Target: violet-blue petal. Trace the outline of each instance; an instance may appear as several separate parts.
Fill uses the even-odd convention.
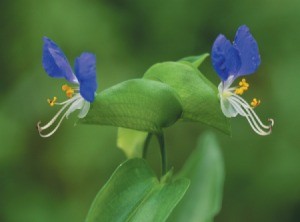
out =
[[[212,63],[215,70],[220,77],[223,81],[226,81],[229,76],[232,75],[237,75],[239,68],[240,70],[241,63],[240,58],[238,52],[226,38],[224,35],[219,35],[215,41],[212,48],[211,59],[212,57]]]
[[[59,47],[59,46],[50,39],[44,36],[43,41],[44,39],[43,52],[42,63],[45,70],[48,74],[50,76],[56,78],[66,78],[69,82],[73,83],[77,83],[77,79],[73,73],[68,61],[62,50]]]
[[[256,41],[250,32],[249,28],[245,25],[241,26],[240,26],[236,33],[235,39],[233,44],[235,48],[239,51],[239,55],[241,59],[241,66],[239,71],[238,72],[238,76],[246,75],[254,73],[257,69],[261,62],[261,60],[259,52],[258,45]]]
[[[77,57],[75,61],[75,65],[74,70],[75,68],[75,74],[79,82],[80,86],[80,93],[82,97],[86,100],[90,102],[94,102],[95,91],[97,90],[96,71],[96,58],[94,54],[90,53],[83,53],[78,57]]]

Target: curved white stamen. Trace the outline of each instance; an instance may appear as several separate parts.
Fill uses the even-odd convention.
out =
[[[262,135],[264,134],[264,130],[263,132],[260,128],[257,128],[257,123],[255,126],[255,121],[254,123],[253,118],[250,118],[249,115],[247,115],[240,105],[241,104],[236,103],[235,101],[231,101],[231,103],[234,107],[235,109],[239,110],[240,115],[245,116],[247,120],[251,127],[257,134]]]
[[[273,120],[269,126],[264,125],[261,121],[257,115],[254,111],[252,107],[248,106],[250,105],[246,103],[242,103],[240,99],[239,101],[236,97],[233,97],[229,99],[232,101],[232,100],[236,101],[236,103],[240,104],[246,111],[248,116],[249,116],[256,122],[260,125],[260,127],[264,128],[265,129],[270,129],[270,127],[274,126],[272,125],[274,121]]]
[[[262,122],[255,112],[252,107],[250,107],[248,103],[242,98],[241,97],[234,94],[233,93],[233,98],[235,98],[240,101],[244,108],[248,110],[250,110],[250,111],[257,121],[263,128],[268,129],[274,125],[274,120],[272,119],[268,119],[269,122],[271,122],[270,126],[268,126],[262,123]]]
[[[253,118],[252,121],[250,117],[249,119],[249,117],[236,102],[232,102],[232,104],[234,107],[235,108],[239,110],[243,115],[244,116],[245,116],[251,127],[257,134],[262,135],[269,135],[267,134],[263,131],[261,129],[257,129],[254,125],[253,122]]]
[[[66,115],[66,112],[61,118],[56,126],[51,132],[47,134],[43,134],[41,133],[43,130],[40,131],[39,129],[39,135],[44,138],[49,137],[55,133],[59,127]]]
[[[64,105],[46,125],[42,126],[40,126],[41,122],[39,121],[37,124],[37,128],[41,137],[48,137],[52,135],[59,127],[62,121],[66,116],[70,114],[70,111],[69,111],[73,104],[82,99],[80,95],[81,94],[76,94],[74,97],[61,103],[58,103],[58,105]],[[50,133],[46,134],[42,134],[42,131],[49,128],[50,127],[55,123],[57,119],[61,114],[68,106],[70,106],[68,109],[65,114],[64,113],[55,127]],[[72,111],[74,111],[73,109]]]
[[[41,121],[38,122],[37,127],[38,131],[40,132],[50,127],[56,120],[60,115],[66,108],[70,103],[70,101],[62,107],[56,114],[46,125],[42,126],[40,126],[41,122]]]
[[[274,120],[272,119],[267,119],[270,123],[270,125],[266,125],[262,123],[262,122],[253,109],[244,99],[237,95],[236,95],[234,91],[235,91],[236,87],[230,87],[233,82],[235,78],[231,75],[227,80],[220,83],[218,87],[221,105],[222,110],[225,116],[230,117],[234,117],[236,116],[231,114],[233,113],[230,109],[234,110],[239,114],[242,116],[246,117],[246,118],[249,123],[251,127],[257,134],[262,135],[268,135],[271,133],[273,125],[274,125]],[[225,102],[223,101],[228,101],[230,105],[231,106],[225,107],[224,106]]]
[[[255,122],[253,118],[250,117],[252,116],[245,115],[246,118],[251,127],[254,131],[255,132],[260,135],[265,136],[270,134],[271,133],[271,129],[270,127],[269,131],[266,132],[261,129],[262,128],[257,128],[257,124]],[[238,106],[238,104],[234,104],[234,106]]]
[[[55,102],[55,105],[64,105],[71,102],[72,101],[76,100],[77,98],[78,100],[78,95],[74,96],[74,97],[67,100],[63,102]]]
[[[263,124],[262,124],[260,120],[251,107],[247,104],[246,105],[244,104],[239,100],[235,97],[228,98],[230,102],[237,111],[243,116],[247,119],[251,127],[254,131],[260,135],[268,135],[271,133],[273,124],[274,122],[275,121],[271,120],[271,125],[266,128],[267,127]],[[265,129],[268,129],[268,131],[263,130]]]

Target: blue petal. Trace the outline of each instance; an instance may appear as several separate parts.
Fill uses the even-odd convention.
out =
[[[239,55],[241,59],[241,64],[242,64],[238,73],[239,76],[244,75],[250,74],[254,73],[257,69],[261,62],[261,60],[257,43],[250,32],[248,26],[244,25],[238,28],[233,45],[239,51]]]
[[[66,78],[69,82],[74,83],[78,83],[76,78],[72,71],[72,70],[66,57],[63,52],[58,46],[56,43],[55,43],[50,39],[46,37],[43,38],[44,42],[43,51],[42,63],[45,70],[48,74],[50,76],[56,78]]]
[[[229,76],[232,75],[236,76],[238,73],[239,68],[240,70],[241,63],[240,58],[238,52],[226,38],[224,35],[219,35],[215,41],[212,48],[212,63],[215,70],[223,81],[226,81]]]
[[[88,53],[83,53],[78,57],[76,58],[75,63],[75,74],[79,82],[80,86],[80,93],[84,99],[90,102],[94,102],[95,91],[97,90],[96,73],[96,58],[94,54]]]

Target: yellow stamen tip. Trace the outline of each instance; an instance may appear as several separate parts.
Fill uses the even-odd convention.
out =
[[[57,97],[53,97],[52,101],[51,99],[47,99],[48,104],[52,107],[54,106],[57,100]]]
[[[241,95],[241,91],[238,89],[236,89],[235,92],[235,94],[240,95]]]
[[[249,86],[249,85],[244,77],[239,83],[239,86],[248,88]]]
[[[74,92],[75,91],[71,88],[67,90],[66,93],[67,97],[71,98],[73,96]]]
[[[240,95],[242,95],[244,93],[245,89],[244,90],[241,86],[239,89],[238,87],[235,91],[235,94]]]
[[[243,78],[239,83],[239,87],[235,90],[235,92],[237,95],[241,95],[246,91],[249,89],[249,84],[245,81],[247,80]]]
[[[67,91],[70,87],[66,84],[65,83],[62,87],[62,89],[63,91]]]
[[[62,87],[62,90],[66,92],[66,96],[70,98],[72,97],[74,93],[74,89],[66,84],[65,83]]]
[[[255,98],[254,98],[251,103],[252,108],[254,108],[260,105],[261,101]]]

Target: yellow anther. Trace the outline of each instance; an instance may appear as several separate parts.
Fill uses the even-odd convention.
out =
[[[71,88],[70,87],[67,91],[66,89],[66,93],[67,97],[71,98],[73,96],[74,92],[75,91]]]
[[[244,77],[239,83],[239,86],[244,87],[246,87],[248,90],[249,85]]]
[[[66,84],[65,83],[62,87],[62,89],[63,91],[67,91],[70,87]]]
[[[240,87],[235,90],[235,94],[240,95],[242,95],[246,90],[247,92],[248,88],[244,86],[242,86]]]
[[[52,101],[51,99],[47,99],[47,101],[52,108],[55,104],[57,100],[57,97],[53,97]]]
[[[240,95],[241,95],[246,91],[248,90],[249,86],[249,85],[246,81],[246,79],[243,79],[239,82],[239,86],[241,86],[235,90],[235,94]]]
[[[245,91],[241,88],[237,88],[235,91],[235,94],[240,95],[242,95],[244,92]]]
[[[74,89],[66,84],[65,83],[62,87],[62,90],[66,92],[66,96],[70,98],[72,97],[74,93]]]
[[[261,101],[255,98],[254,98],[251,103],[252,108],[254,108],[260,105]]]

